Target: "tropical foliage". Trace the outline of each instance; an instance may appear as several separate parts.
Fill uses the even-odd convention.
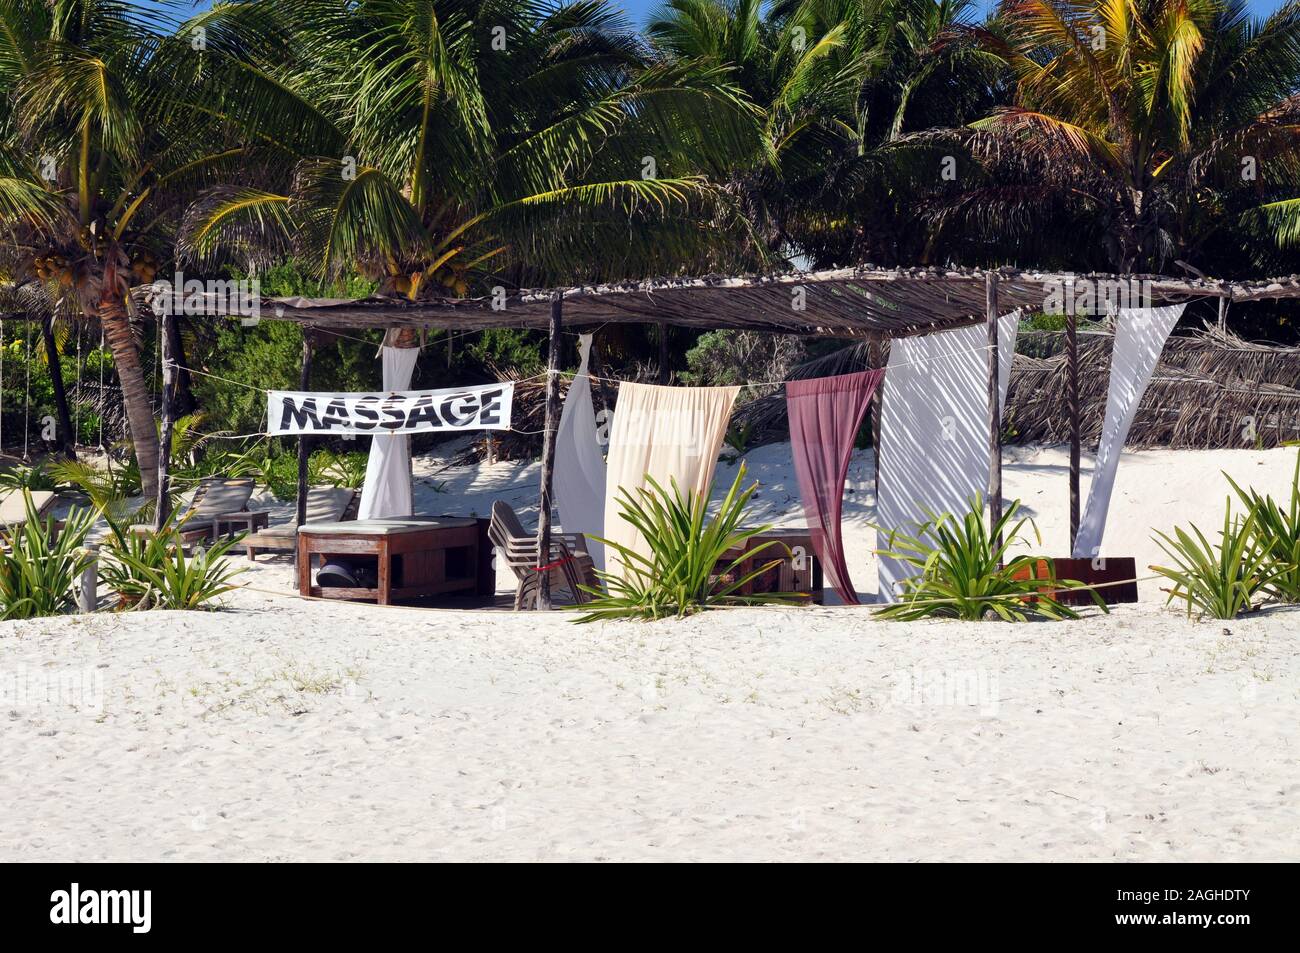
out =
[[[95,361],[119,379],[143,496],[154,496],[159,329],[140,308],[142,286],[182,268],[191,277],[258,277],[266,293],[341,296],[487,295],[493,288],[711,271],[854,263],[1002,265],[1255,274],[1294,272],[1300,231],[1300,3],[1289,0],[1268,17],[1256,17],[1245,0],[1006,0],[993,10],[962,0],[663,0],[639,34],[609,0],[288,0],[222,3],[192,15],[179,3],[148,12],[121,0],[0,0],[0,313],[32,317],[25,357],[36,416],[70,417],[56,377],[82,373],[66,342],[104,333],[107,353]],[[260,419],[256,387],[297,386],[301,331],[273,321],[241,328],[181,315],[169,336],[179,356],[183,413],[200,406],[211,429],[253,433]],[[430,343],[448,358],[443,382],[537,372],[536,337],[513,330],[454,336],[430,328]],[[339,390],[375,387],[374,333],[317,347],[313,384]],[[606,330],[602,350],[612,370],[633,372],[654,362],[656,339],[635,329]],[[703,339],[691,368],[692,335],[675,331],[670,356],[677,369],[706,377],[716,353],[751,360],[725,336]],[[5,436],[18,432],[15,350],[5,350]],[[1295,336],[1282,305],[1262,330],[1276,340]],[[99,415],[73,405],[79,437],[98,434]]]
[[[1300,603],[1300,454],[1298,452],[1289,501],[1284,504],[1275,501],[1271,496],[1261,494],[1252,488],[1244,489],[1229,476],[1225,475],[1250,517],[1259,546],[1266,551],[1280,570],[1269,583],[1269,592],[1280,600],[1289,603]]]
[[[1173,586],[1167,590],[1169,602],[1185,601],[1188,617],[1196,610],[1201,615],[1219,619],[1232,619],[1243,613],[1259,608],[1272,583],[1291,567],[1277,562],[1258,536],[1255,515],[1233,516],[1229,500],[1217,544],[1212,544],[1198,527],[1191,525],[1190,532],[1176,527],[1172,536],[1157,531],[1155,539],[1172,561],[1173,566],[1153,565],[1150,569],[1172,581]]]
[[[239,537],[228,537],[204,546],[196,546],[188,556],[174,533],[180,525],[174,515],[159,532],[137,535],[121,524],[109,521],[111,537],[101,550],[99,576],[102,583],[118,597],[118,608],[135,610],[158,609],[193,610],[207,608],[222,595],[238,587],[230,581],[245,569],[231,566],[226,554],[239,541]]]
[[[83,545],[97,515],[94,510],[73,508],[60,524],[51,516],[42,517],[37,514],[30,492],[23,489],[27,520],[21,527],[5,534],[4,546],[0,548],[0,620],[23,619],[62,614],[75,604],[74,587],[83,571],[94,562],[94,555]]]
[[[909,622],[924,618],[954,618],[969,621],[985,619],[1019,622],[1037,618],[1055,620],[1079,618],[1077,612],[1054,597],[1057,588],[1080,588],[1081,582],[1056,578],[1052,560],[1024,554],[1008,558],[1010,550],[1031,541],[1021,532],[1027,523],[1034,531],[1034,543],[1042,545],[1036,529],[1029,518],[1016,518],[1021,503],[1012,500],[991,527],[985,518],[983,499],[977,495],[964,515],[932,513],[911,535],[898,530],[888,531],[884,548],[877,553],[900,561],[915,573],[903,580],[899,600],[875,611],[879,618]],[[1098,607],[1107,612],[1105,604],[1094,590],[1088,590]]]
[[[1250,487],[1243,488],[1225,473],[1225,477],[1245,509],[1244,515],[1233,514],[1231,497],[1226,501],[1223,525],[1214,544],[1193,524],[1188,531],[1177,527],[1171,535],[1158,532],[1155,540],[1172,560],[1173,566],[1151,566],[1154,571],[1170,580],[1169,602],[1184,601],[1189,617],[1195,609],[1200,615],[1226,620],[1259,608],[1270,599],[1285,603],[1300,603],[1300,458],[1298,454],[1289,501],[1284,505]]]
[[[741,593],[742,588],[780,562],[774,559],[748,571],[740,571],[743,563],[779,543],[768,541],[747,549],[748,542],[771,527],[742,528],[747,506],[758,484],[742,487],[746,469],[742,464],[715,516],[707,517],[709,495],[681,490],[674,481],[669,491],[650,478],[650,488],[637,488],[635,496],[622,489],[619,496],[620,516],[643,536],[652,554],[648,557],[604,538],[607,559],[620,568],[598,574],[605,588],[583,587],[594,599],[583,606],[585,613],[575,621],[584,622],[617,618],[657,619],[674,616],[679,618],[709,609],[734,605],[787,604],[806,595],[795,593]]]

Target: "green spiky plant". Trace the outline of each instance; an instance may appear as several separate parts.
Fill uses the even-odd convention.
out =
[[[968,511],[960,517],[926,511],[927,518],[912,535],[896,530],[886,532],[886,545],[877,554],[897,559],[916,570],[916,574],[904,581],[900,600],[875,611],[876,617],[897,621],[912,621],[927,618],[952,618],[974,622],[989,617],[1015,622],[1037,619],[1061,620],[1079,618],[1079,613],[1052,596],[1053,589],[1082,587],[1077,581],[1056,578],[1053,561],[1025,554],[1004,562],[1010,547],[1029,541],[1021,532],[1027,523],[1033,529],[1035,543],[1041,545],[1041,537],[1029,517],[1015,518],[1021,503],[1013,500],[991,527],[986,523],[982,496],[976,494]],[[1102,611],[1109,611],[1094,589],[1088,591]],[[1036,576],[1038,566],[1045,561],[1049,571],[1046,578]]]
[[[1291,488],[1290,501],[1285,507],[1268,495],[1261,495],[1252,488],[1243,489],[1228,474],[1224,474],[1254,522],[1254,528],[1258,542],[1271,556],[1281,570],[1269,585],[1269,593],[1281,601],[1294,604],[1300,601],[1300,453],[1298,453]]]
[[[7,545],[0,553],[0,620],[24,619],[62,614],[75,605],[74,584],[81,574],[94,560],[94,555],[83,546],[97,515],[95,510],[73,508],[59,527],[52,516],[41,517],[37,513],[29,490],[23,488],[26,510],[26,523],[5,536]]]
[[[1277,561],[1267,545],[1260,541],[1255,514],[1234,518],[1230,498],[1225,501],[1225,514],[1218,545],[1212,544],[1195,524],[1190,526],[1191,533],[1176,527],[1172,537],[1159,531],[1154,538],[1173,562],[1173,566],[1151,565],[1150,569],[1172,581],[1167,602],[1185,601],[1189,618],[1196,611],[1202,616],[1219,619],[1232,619],[1243,613],[1258,609],[1278,578],[1295,567]]]
[[[742,464],[715,517],[707,517],[709,494],[682,492],[674,480],[670,492],[649,477],[650,488],[638,488],[635,496],[620,488],[618,499],[621,517],[643,536],[652,553],[647,557],[615,542],[603,539],[608,560],[622,564],[622,570],[597,573],[606,588],[582,587],[596,598],[582,607],[587,611],[575,621],[584,622],[621,618],[659,619],[671,616],[680,617],[724,606],[792,603],[807,596],[801,593],[743,594],[738,590],[780,562],[774,559],[749,572],[736,575],[741,563],[778,544],[774,539],[744,552],[747,541],[768,531],[771,527],[741,528],[746,508],[758,483],[742,488],[746,467]],[[739,549],[742,553],[728,561],[725,555]]]
[[[110,538],[101,551],[99,580],[119,597],[118,608],[125,610],[167,609],[192,610],[211,608],[210,603],[238,587],[230,581],[245,569],[232,567],[226,555],[243,536],[226,537],[205,546],[196,546],[188,557],[175,532],[185,521],[177,522],[174,513],[160,531],[141,535],[132,534],[127,527],[109,520]]]

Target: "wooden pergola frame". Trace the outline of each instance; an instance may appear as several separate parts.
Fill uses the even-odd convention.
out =
[[[866,266],[762,276],[711,276],[495,292],[482,298],[438,298],[416,301],[381,296],[352,301],[294,298],[262,299],[261,317],[297,322],[309,329],[428,329],[465,331],[505,328],[546,330],[549,344],[538,527],[538,565],[545,565],[550,550],[552,478],[559,413],[560,340],[565,323],[578,328],[624,323],[667,325],[713,330],[729,329],[868,340],[874,343],[984,323],[988,328],[988,439],[991,458],[989,506],[993,521],[1002,514],[1001,437],[998,379],[999,351],[997,320],[1000,314],[1019,309],[1027,313],[1041,310],[1050,292],[1080,288],[1139,288],[1151,306],[1217,298],[1220,327],[1230,303],[1300,298],[1300,275],[1249,282],[1158,275],[1049,272],[1015,269],[905,268],[883,269]],[[1077,315],[1066,309],[1067,411],[1070,416],[1070,541],[1073,548],[1079,525],[1080,433]],[[302,385],[306,389],[313,347],[312,334],[304,334]],[[299,452],[299,510],[305,497],[306,453]],[[537,607],[550,608],[549,577],[542,574]],[[163,401],[163,436],[170,435],[168,376]],[[167,452],[160,453],[160,494],[167,485]],[[227,313],[214,301],[209,314]],[[143,304],[149,300],[148,287],[138,294]]]

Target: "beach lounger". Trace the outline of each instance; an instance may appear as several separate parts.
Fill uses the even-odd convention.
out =
[[[313,487],[308,490],[306,505],[306,523],[331,523],[355,520],[359,499],[357,490],[337,487]],[[249,561],[255,560],[257,552],[281,552],[292,553],[296,551],[298,522],[296,518],[289,522],[271,526],[245,537],[244,543]]]
[[[488,537],[517,578],[514,607],[520,610],[534,601],[540,575],[537,570],[537,537],[526,532],[513,509],[501,500],[493,503]],[[586,551],[585,540],[580,534],[553,533],[548,561],[551,592],[566,588],[578,603],[589,602],[590,596],[579,589],[580,584],[598,586],[591,558]]]
[[[0,531],[8,537],[27,524],[27,511],[23,493],[20,489],[8,492],[0,500]],[[53,506],[57,497],[54,491],[39,490],[30,492],[36,516],[43,519]],[[56,531],[61,528],[61,523],[55,523]]]
[[[221,534],[220,518],[248,512],[248,504],[255,487],[254,479],[248,478],[234,479],[219,477],[208,477],[200,481],[186,510],[178,515],[176,520],[177,528],[176,533],[184,544],[192,543],[215,538]],[[154,532],[152,524],[135,524],[130,527],[130,532],[135,535],[148,535]]]

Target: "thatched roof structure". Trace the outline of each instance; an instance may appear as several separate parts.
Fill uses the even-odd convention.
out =
[[[504,327],[546,329],[554,299],[563,301],[564,323],[569,329],[607,323],[658,323],[706,329],[733,329],[847,337],[914,335],[985,321],[986,279],[997,276],[999,308],[1039,310],[1054,289],[1087,282],[1100,286],[1139,283],[1154,305],[1207,297],[1244,301],[1300,297],[1300,277],[1241,282],[1159,276],[1056,273],[1012,269],[908,268],[882,269],[866,266],[762,276],[663,278],[613,284],[510,291],[482,298],[435,298],[413,302],[402,298],[375,297],[353,301],[295,298],[262,299],[261,316],[329,328],[421,327],[464,330]],[[150,298],[149,288],[141,291],[142,304]],[[225,313],[217,303],[208,313]]]

